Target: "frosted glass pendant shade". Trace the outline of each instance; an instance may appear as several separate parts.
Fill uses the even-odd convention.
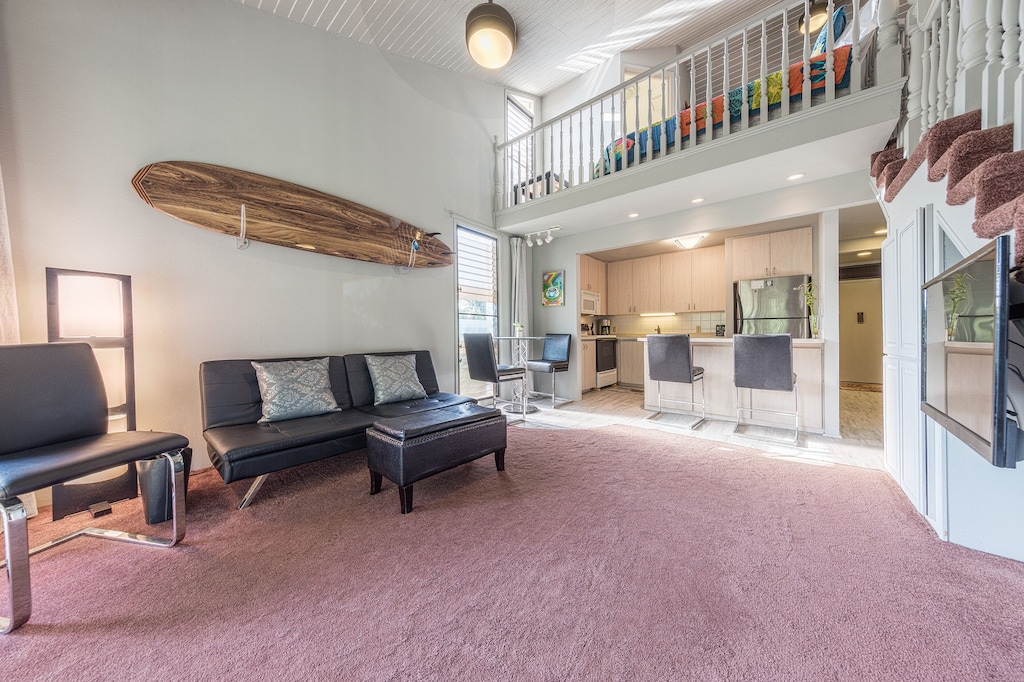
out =
[[[508,11],[492,2],[477,5],[467,16],[466,29],[466,38],[467,48],[474,61],[485,68],[496,69],[505,66],[511,58],[515,49],[516,37],[515,23]]]

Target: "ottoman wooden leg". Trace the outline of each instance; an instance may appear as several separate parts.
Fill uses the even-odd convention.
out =
[[[406,514],[412,512],[413,500],[413,484],[399,487],[399,491],[401,511],[402,514]]]
[[[373,495],[379,493],[381,489],[382,485],[382,476],[381,474],[370,471],[370,494]]]
[[[497,471],[504,471],[504,461],[505,448],[498,449],[494,453],[494,457]]]

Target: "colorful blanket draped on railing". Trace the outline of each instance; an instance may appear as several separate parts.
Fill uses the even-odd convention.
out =
[[[681,121],[683,142],[688,139],[695,124],[698,135],[707,132],[707,102],[697,103],[695,121],[691,123],[691,108],[683,110],[678,117],[669,118],[665,125],[665,145],[672,148],[676,142],[676,132]],[[749,115],[760,113],[762,78],[728,91],[730,122],[739,121],[742,117],[743,96],[745,89]],[[851,45],[845,45],[834,49],[834,69],[837,90],[849,87]],[[639,130],[640,158],[646,158],[648,154],[648,137],[653,136],[653,152],[655,156],[661,152],[662,136],[662,121],[653,124],[650,130],[646,127]],[[826,54],[821,54],[810,59],[811,92],[823,90],[826,84]],[[769,110],[779,107],[782,101],[783,72],[781,70],[767,75]],[[803,61],[789,66],[789,96],[791,102],[799,101],[803,92]],[[712,128],[719,128],[723,124],[724,106],[724,95],[712,98]],[[605,146],[602,161],[595,163],[594,177],[600,177],[602,166],[605,174],[610,173],[610,157],[613,144]],[[634,163],[637,134],[633,132],[626,135],[627,165]],[[614,142],[616,172],[622,168],[622,137]]]

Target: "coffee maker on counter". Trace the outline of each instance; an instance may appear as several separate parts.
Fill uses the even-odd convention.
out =
[[[598,334],[603,335],[609,335],[612,333],[611,320],[609,319],[600,319],[598,327]]]

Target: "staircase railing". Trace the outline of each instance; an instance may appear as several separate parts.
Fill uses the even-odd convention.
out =
[[[819,31],[801,32],[802,19],[809,10],[809,0],[788,0],[739,26],[719,34],[697,48],[685,52],[605,92],[515,138],[496,145],[496,211],[516,207],[637,169],[648,163],[758,127],[857,92],[876,82],[874,52],[898,53],[897,0],[828,0],[828,18],[823,31],[823,51],[815,56],[813,48]],[[842,6],[851,38],[848,45],[837,46],[837,13]],[[895,74],[880,74],[884,80],[901,76],[902,58]]]

